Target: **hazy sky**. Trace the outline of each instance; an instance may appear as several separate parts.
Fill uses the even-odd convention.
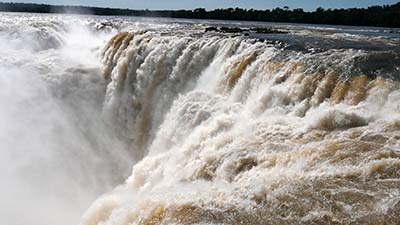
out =
[[[1,2],[21,2],[54,4],[61,5],[59,4],[68,5],[84,5],[104,7],[129,8],[136,9],[191,9],[200,7],[209,9],[233,7],[250,8],[255,8],[262,9],[288,6],[291,8],[302,8],[308,10],[313,10],[320,6],[326,8],[339,8],[360,7],[364,7],[374,5],[392,4],[400,1],[398,0],[9,0],[7,1],[0,1]]]

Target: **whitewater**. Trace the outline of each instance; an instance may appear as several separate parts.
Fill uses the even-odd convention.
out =
[[[1,13],[0,22],[0,224],[15,225],[110,225],[195,224],[199,225],[244,224],[400,224],[400,29],[283,24],[149,18]],[[264,34],[254,32],[238,33],[204,32],[209,27],[270,27],[279,32]]]

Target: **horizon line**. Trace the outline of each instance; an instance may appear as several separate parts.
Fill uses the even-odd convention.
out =
[[[121,10],[144,11],[179,11],[183,10],[188,11],[192,11],[196,9],[204,9],[207,11],[211,11],[219,9],[230,9],[228,8],[236,9],[236,8],[249,10],[253,9],[254,10],[271,10],[279,8],[281,9],[285,9],[285,7],[288,7],[288,10],[301,9],[306,12],[315,12],[319,8],[326,10],[338,10],[345,9],[343,10],[350,9],[367,9],[371,7],[380,6],[378,7],[395,5],[400,3],[400,0],[396,3],[390,4],[372,4],[368,6],[364,7],[351,7],[345,8],[347,7],[334,8],[336,7],[325,8],[321,6],[315,7],[315,10],[307,10],[303,8],[299,7],[295,7],[291,8],[288,6],[284,5],[280,7],[260,8],[253,8],[231,7],[225,7],[227,8],[219,7],[215,8],[197,7],[193,8],[161,9],[136,8],[122,8],[106,6],[83,5],[73,4],[64,5],[62,4],[35,3],[19,2],[8,2],[0,1],[0,4],[19,4],[36,5],[40,5],[60,7],[74,7],[91,8],[112,9]]]

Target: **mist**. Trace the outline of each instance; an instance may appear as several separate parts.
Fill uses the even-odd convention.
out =
[[[209,27],[240,27],[247,30],[254,26],[253,22],[146,19],[141,18],[27,14],[9,13],[0,16],[0,187],[0,224],[25,225],[215,224],[399,224],[400,185],[400,80],[400,39],[385,30],[370,28],[321,27],[290,24],[259,24],[283,32],[269,34],[253,33],[248,35],[204,31]]]
[[[0,152],[0,175],[2,179],[0,190],[0,223],[18,225],[65,225],[78,224],[82,214],[94,199],[123,181],[130,170],[130,157],[123,142],[112,134],[102,120],[101,113],[106,84],[102,77],[101,65],[97,59],[97,51],[110,34],[94,33],[84,26],[66,22],[52,23],[39,28],[32,22],[7,27],[7,30],[0,32]]]

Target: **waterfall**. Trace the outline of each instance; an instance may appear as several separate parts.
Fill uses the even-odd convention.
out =
[[[130,143],[129,147],[138,161],[126,182],[110,193],[99,198],[86,213],[81,225],[144,224],[340,224],[354,223],[367,224],[397,224],[400,203],[399,182],[400,160],[399,145],[400,113],[399,68],[394,64],[376,63],[399,59],[399,52],[344,49],[334,49],[318,52],[290,51],[252,38],[199,34],[184,35],[153,32],[122,32],[111,39],[102,52],[104,76],[108,83],[103,108],[103,116],[112,129]]]
[[[4,14],[0,15],[0,162],[0,224],[61,225],[142,225],[165,224],[199,225],[320,224],[400,224],[400,37],[396,30],[328,26],[169,19],[28,14]],[[231,27],[225,31],[244,31],[248,33],[223,33],[209,27]],[[265,29],[272,33],[256,33]]]

